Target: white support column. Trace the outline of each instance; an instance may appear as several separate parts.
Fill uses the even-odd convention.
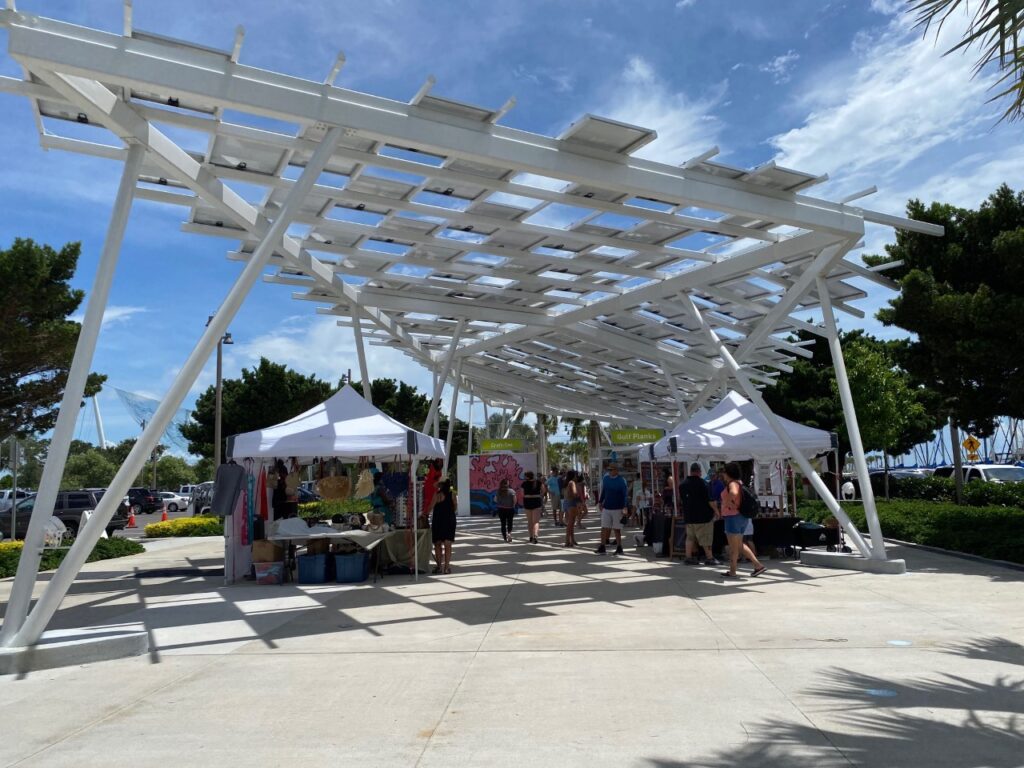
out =
[[[107,447],[103,422],[98,401],[98,395],[94,395],[92,398],[98,440],[100,448],[103,449]]]
[[[490,430],[489,411],[488,404],[486,400],[482,400],[483,411],[484,417],[484,438],[491,438]]]
[[[0,646],[9,646],[24,623],[36,580],[44,541],[45,527],[55,503],[95,350],[131,208],[136,182],[145,152],[143,146],[131,144],[128,150],[108,229],[77,342],[40,483],[0,636]]]
[[[461,358],[457,365],[453,386],[453,390],[449,418],[449,424],[446,439],[445,457],[443,464],[443,475],[447,475],[455,431],[456,413],[460,391],[463,360]]]
[[[751,382],[728,349],[715,332],[707,323],[691,299],[687,295],[683,300],[698,325],[718,351],[722,359],[749,399],[757,405],[773,430],[786,447],[791,456],[806,474],[812,485],[822,498],[834,516],[839,520],[857,548],[865,558],[872,558],[872,551],[837,500],[833,498],[826,485],[808,461],[801,453],[777,417],[766,405],[760,392]]]
[[[544,481],[548,473],[547,448],[547,439],[545,419],[545,415],[538,412],[536,413],[537,425],[538,449],[538,474],[540,479]]]
[[[513,414],[510,419],[506,419],[504,431],[502,437],[505,439],[509,438],[513,424],[521,417],[524,408],[520,405]]]
[[[687,416],[687,410],[671,372],[667,369],[663,369],[664,375],[669,388],[679,411],[679,418],[681,419]]]
[[[372,399],[371,384],[368,373],[364,343],[361,326],[361,319],[355,312],[352,317],[353,325],[353,329],[363,391],[363,396],[366,401],[372,405],[373,403]]]
[[[18,648],[36,643],[101,534],[112,517],[120,500],[156,445],[217,344],[276,249],[282,247],[282,239],[329,159],[342,133],[341,128],[335,127],[328,131],[290,192],[278,216],[268,228],[260,242],[172,384],[154,415],[110,484],[91,519],[79,532],[77,539],[30,614],[9,644]]]
[[[449,349],[445,357],[444,362],[435,382],[435,386],[430,408],[422,431],[426,432],[432,423],[436,424],[436,417],[443,388],[451,370],[460,338],[466,324],[465,317],[458,322],[452,335]]]
[[[818,277],[817,287],[842,406],[860,486],[865,515],[872,543],[872,556],[878,559],[886,559],[886,553],[873,491],[867,466],[857,417],[850,387],[834,314],[831,303],[830,291],[824,278]],[[842,471],[837,457],[837,474]]]
[[[468,418],[469,428],[467,438],[467,455],[473,455],[473,418],[475,398],[475,394],[471,389],[470,396]]]

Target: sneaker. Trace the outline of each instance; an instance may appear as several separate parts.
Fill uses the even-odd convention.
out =
[[[721,564],[717,559],[712,558],[704,560],[703,564],[706,566],[717,566]]]
[[[617,545],[614,555],[623,555],[624,553],[623,549],[621,545]]]
[[[686,558],[683,562],[687,565],[699,565],[699,560],[695,558]]]
[[[606,554],[606,548],[604,544],[601,544],[595,551],[596,554],[602,555]]]

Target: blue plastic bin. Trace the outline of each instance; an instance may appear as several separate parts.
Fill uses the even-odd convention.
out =
[[[341,583],[349,583],[365,581],[369,574],[369,558],[367,552],[357,552],[359,553],[335,555],[336,573],[336,582]]]
[[[320,584],[327,582],[327,564],[328,554],[323,554],[307,555],[298,555],[298,582],[302,584]]]

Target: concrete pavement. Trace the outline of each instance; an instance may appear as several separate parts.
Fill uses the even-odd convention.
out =
[[[142,556],[89,564],[57,617],[57,627],[83,624],[138,625],[150,633],[153,652],[142,657],[0,678],[0,765],[38,766],[347,765],[378,766],[797,766],[1024,766],[1024,613],[1020,610],[1024,573],[912,549],[892,552],[907,559],[911,573],[895,576],[824,570],[774,560],[767,576],[733,583],[717,579],[719,570],[653,560],[630,549],[620,558],[498,540],[496,522],[474,520],[461,525],[452,576],[388,577],[374,585],[222,586],[220,539],[161,540]],[[563,529],[544,529],[542,538],[554,544]],[[0,581],[0,600],[11,587]]]

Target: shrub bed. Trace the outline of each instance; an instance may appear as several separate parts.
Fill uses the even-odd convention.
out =
[[[1024,564],[1024,510],[1013,506],[991,506],[961,507],[951,503],[901,499],[876,502],[883,534],[894,539],[995,559]],[[804,501],[798,505],[799,517],[819,523],[831,514],[822,501]],[[844,502],[842,506],[859,530],[866,530],[865,515],[861,503]]]
[[[111,559],[142,553],[146,550],[140,543],[127,539],[100,539],[88,557],[87,562]],[[0,542],[0,578],[7,578],[15,575],[23,547],[23,541]],[[65,557],[67,549],[45,550],[40,561],[40,571],[52,570],[58,567]]]
[[[149,524],[145,526],[144,533],[147,538],[182,537],[216,536],[223,535],[223,522],[221,518],[210,516],[197,516],[188,518],[182,518]]]
[[[964,484],[964,504],[973,507],[1002,506],[1024,508],[1024,483],[1001,483],[975,481]],[[953,478],[930,477],[890,479],[890,497],[895,498],[947,502],[955,502],[955,483]]]
[[[308,520],[331,520],[335,515],[368,514],[372,511],[372,504],[366,499],[348,499],[344,500],[323,500],[299,505],[299,517]]]

